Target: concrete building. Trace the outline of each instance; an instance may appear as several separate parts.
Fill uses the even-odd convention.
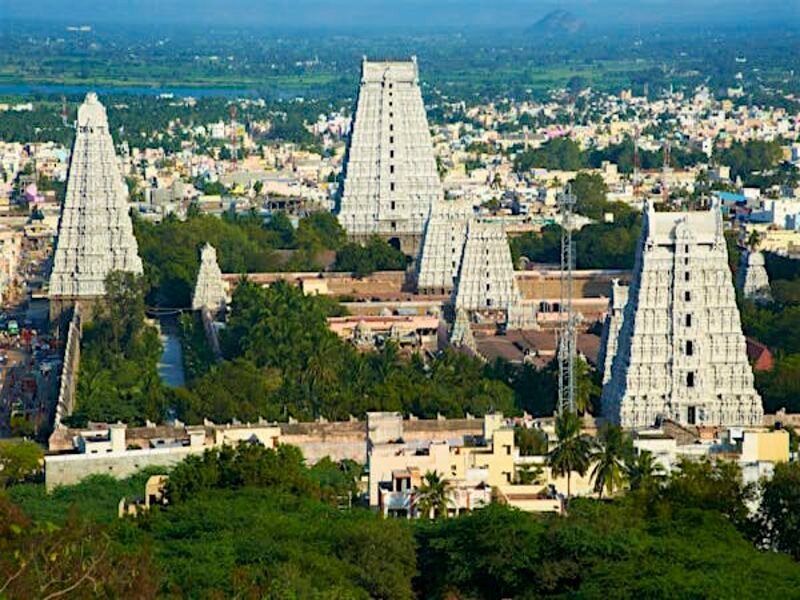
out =
[[[416,256],[425,224],[433,204],[443,197],[420,88],[416,57],[409,61],[363,61],[358,101],[344,167],[344,179],[338,211],[339,220],[351,239],[362,242],[373,235],[379,235],[408,254]]]
[[[662,417],[690,425],[759,425],[764,417],[761,399],[755,390],[729,268],[720,210],[715,204],[709,211],[658,214],[651,206],[646,210],[631,283],[609,375],[603,389],[603,413],[611,421],[632,428],[649,427]]]
[[[514,433],[512,428],[504,427],[503,415],[487,415],[484,420],[483,435],[475,438],[407,443],[402,438],[403,421],[401,413],[368,413],[368,430],[369,502],[371,507],[378,509],[385,515],[410,517],[419,516],[414,506],[414,493],[427,472],[437,473],[447,479],[454,491],[452,511],[456,513],[478,507],[490,501],[492,486],[512,483],[514,476]]]
[[[94,93],[89,93],[78,111],[77,130],[70,164],[65,201],[59,225],[57,242],[50,282],[51,315],[58,315],[64,307],[80,301],[90,301],[105,295],[105,278],[111,271],[124,271],[141,274],[143,269],[127,206],[127,189],[119,169],[105,109]]]

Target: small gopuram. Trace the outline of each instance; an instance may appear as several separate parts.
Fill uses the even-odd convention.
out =
[[[434,202],[442,197],[442,192],[420,88],[417,60],[414,56],[410,61],[363,61],[359,94],[344,166],[344,177],[337,217],[352,241],[364,241],[375,234],[382,237],[409,255],[417,256],[425,224]]]
[[[422,247],[419,259],[417,279],[417,288],[420,293],[435,295],[451,295],[457,280],[467,233],[467,225],[474,212],[470,203],[452,201],[436,202],[431,210],[431,214],[426,224]]]
[[[57,319],[65,309],[78,304],[91,305],[105,294],[105,278],[111,271],[123,271],[141,274],[143,269],[132,227],[127,200],[128,193],[119,168],[105,110],[94,93],[89,93],[78,111],[76,134],[70,162],[65,201],[60,220],[49,290],[51,319]]]
[[[623,313],[628,300],[628,287],[620,284],[619,279],[612,280],[611,295],[609,299],[609,306],[603,329],[598,359],[598,365],[603,371],[603,385],[607,382],[611,374],[611,367],[617,348],[618,335],[623,322]]]
[[[522,298],[515,281],[512,257],[504,228],[497,224],[472,220],[468,223],[462,258],[457,279],[457,285],[454,291],[454,304],[457,310],[480,311],[508,310],[519,303]]]
[[[213,317],[225,311],[227,301],[226,288],[218,262],[215,248],[207,242],[201,250],[201,262],[192,299],[192,310],[208,309]]]
[[[744,251],[741,256],[741,260],[739,269],[738,286],[745,298],[757,302],[770,302],[772,298],[770,285],[768,275],[765,266],[765,260],[762,252],[752,251]]]
[[[612,328],[608,333],[608,349],[615,348],[602,397],[604,417],[631,429],[651,426],[661,417],[686,425],[761,425],[763,414],[761,399],[755,390],[729,268],[720,209],[715,203],[709,211],[657,213],[652,207],[646,207],[630,289],[616,340]]]

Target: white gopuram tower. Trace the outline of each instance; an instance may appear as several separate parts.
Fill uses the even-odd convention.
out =
[[[417,256],[424,227],[434,202],[443,197],[420,88],[416,57],[408,61],[363,61],[361,81],[356,111],[353,121],[344,170],[344,179],[337,217],[352,241],[363,241],[374,235],[382,237],[412,256]]]
[[[214,316],[225,310],[227,302],[226,288],[218,262],[215,248],[207,242],[201,250],[201,262],[192,299],[192,310],[201,310],[206,307]]]
[[[53,267],[50,279],[51,318],[59,316],[65,307],[84,302],[92,302],[105,294],[105,278],[111,271],[123,271],[141,274],[143,269],[132,227],[127,200],[127,189],[120,172],[105,109],[94,93],[89,93],[78,111],[76,134],[70,164],[65,200],[59,224]]]
[[[468,223],[474,212],[471,203],[451,201],[442,201],[434,204],[426,225],[417,270],[417,288],[420,293],[447,295],[451,294],[458,278],[467,230]]]
[[[476,312],[504,312],[507,325],[513,328],[535,326],[535,311],[532,306],[523,306],[522,295],[516,283],[511,253],[505,230],[501,224],[481,221],[473,217],[467,224],[464,247],[453,296],[453,303],[456,311]]]
[[[772,298],[769,278],[765,266],[765,260],[762,252],[751,251],[747,251],[742,253],[739,271],[738,286],[746,299],[753,300],[757,302],[770,302]]]
[[[625,427],[635,428],[652,426],[658,418],[668,418],[685,425],[761,425],[763,414],[761,399],[755,390],[730,273],[720,211],[716,204],[709,211],[656,213],[650,206],[646,209],[631,283],[616,342],[616,351],[611,361],[610,374],[603,388],[603,410],[606,418]]]

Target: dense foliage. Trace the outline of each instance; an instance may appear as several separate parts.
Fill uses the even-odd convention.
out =
[[[383,520],[366,510],[346,504],[359,474],[352,466],[324,460],[309,469],[295,448],[268,449],[244,443],[189,458],[172,470],[167,486],[168,503],[135,520],[116,520],[114,514],[118,498],[142,488],[145,474],[121,482],[100,476],[46,495],[40,486],[29,484],[10,488],[11,499],[27,512],[0,496],[0,550],[0,586],[19,568],[20,560],[42,560],[51,550],[59,552],[59,564],[38,563],[10,584],[24,597],[42,597],[27,590],[58,573],[61,586],[91,568],[100,587],[85,586],[82,597],[119,596],[136,584],[140,597],[382,598],[387,599],[436,598],[619,598],[762,597],[765,589],[774,597],[792,597],[800,581],[800,566],[783,553],[759,551],[759,546],[797,555],[796,513],[800,510],[800,478],[797,464],[777,466],[774,480],[760,484],[765,503],[753,518],[746,511],[754,489],[741,483],[741,474],[734,464],[684,461],[667,480],[641,474],[632,490],[605,502],[587,498],[571,500],[566,517],[532,515],[495,503],[464,516],[427,521]],[[427,473],[420,493],[430,495],[433,515],[440,479]],[[76,549],[79,535],[89,542],[79,563],[67,550]],[[68,508],[78,503],[83,517]],[[639,471],[648,471],[640,459]]]
[[[800,262],[768,253],[766,253],[766,264],[773,296],[773,302],[761,304],[739,299],[744,332],[768,346],[774,354],[774,365],[771,371],[756,373],[756,386],[763,399],[765,411],[772,413],[784,407],[788,412],[800,412],[800,340],[797,335],[786,334],[800,329]]]
[[[183,222],[171,216],[156,225],[137,218],[134,222],[136,235],[150,288],[147,298],[149,305],[168,307],[184,307],[189,305],[200,262],[200,248],[208,242],[216,248],[219,265],[223,273],[235,273],[281,271],[317,271],[323,269],[322,253],[329,251],[337,252],[333,270],[354,272],[360,276],[378,270],[405,269],[407,257],[377,237],[364,246],[345,243],[345,233],[335,217],[329,213],[314,213],[300,220],[296,230],[284,213],[276,213],[267,224],[255,213],[240,215],[225,213],[222,219],[190,211],[189,218]]]
[[[463,354],[449,351],[426,363],[420,356],[401,357],[393,344],[387,344],[380,352],[361,354],[327,328],[326,316],[340,314],[341,309],[327,298],[306,296],[296,287],[279,281],[267,289],[242,281],[236,288],[223,341],[225,361],[190,383],[190,392],[179,402],[178,411],[188,422],[199,422],[205,417],[222,423],[234,418],[253,420],[260,416],[269,419],[284,419],[288,416],[307,419],[322,415],[331,419],[345,419],[350,415],[362,415],[369,410],[395,410],[433,418],[438,413],[453,417],[469,412],[478,416],[494,408],[511,415],[515,410],[511,388],[487,376],[479,362]]]
[[[160,381],[157,366],[162,349],[156,329],[145,323],[144,284],[142,278],[129,273],[113,272],[106,280],[107,299],[99,305],[97,317],[85,327],[81,344],[81,357],[74,413],[68,418],[71,423],[77,425],[92,421],[140,423],[147,419],[159,421],[167,403],[168,392]]]
[[[576,253],[576,267],[580,269],[632,269],[635,257],[636,245],[640,234],[641,214],[623,203],[607,201],[607,188],[600,176],[596,174],[579,173],[571,182],[572,191],[576,198],[576,212],[596,220],[573,234]],[[522,255],[534,262],[552,263],[560,261],[561,226],[557,225],[547,225],[538,233],[529,233],[510,239],[512,255],[516,263]],[[612,222],[604,222],[607,214],[612,216]]]

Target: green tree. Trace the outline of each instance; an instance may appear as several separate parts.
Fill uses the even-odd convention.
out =
[[[657,461],[652,452],[647,450],[643,450],[634,456],[633,454],[628,456],[625,465],[626,475],[628,479],[631,490],[648,489],[659,484],[664,478],[665,474],[661,463]]]
[[[761,501],[757,517],[760,530],[760,541],[766,547],[790,554],[796,560],[800,560],[800,463],[780,463],[775,466],[775,470],[771,479],[765,479],[761,484]]]
[[[24,481],[42,471],[44,455],[42,448],[36,443],[28,441],[13,442],[9,441],[0,442],[0,487],[5,487],[11,484]]]
[[[574,471],[583,477],[589,469],[592,445],[591,439],[582,432],[583,421],[580,416],[569,411],[563,411],[556,419],[555,423],[556,445],[548,455],[548,462],[555,477],[567,476],[567,498],[571,498],[571,475]]]
[[[427,471],[423,477],[423,482],[414,493],[413,504],[419,514],[427,518],[447,517],[449,507],[453,504],[452,493],[452,487],[449,481],[445,479],[436,472]]]
[[[594,480],[594,490],[598,495],[601,499],[605,490],[609,496],[613,495],[614,491],[622,488],[626,480],[625,460],[631,453],[628,439],[619,426],[607,424],[598,432],[597,445],[590,458],[594,464],[590,477]]]
[[[519,450],[521,456],[545,456],[548,452],[548,441],[546,433],[539,429],[522,427],[517,426],[514,430],[515,445]]]

